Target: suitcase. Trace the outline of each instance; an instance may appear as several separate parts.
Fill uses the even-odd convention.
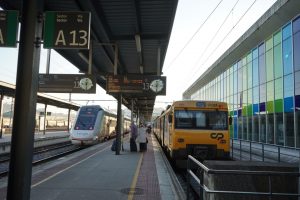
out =
[[[112,151],[116,151],[116,140],[114,140],[112,144],[111,149]]]
[[[130,138],[130,151],[132,152],[136,152],[137,150],[137,146],[134,138]]]

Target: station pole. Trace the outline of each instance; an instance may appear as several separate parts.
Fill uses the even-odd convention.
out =
[[[121,108],[122,102],[122,96],[121,92],[118,96],[118,100],[117,117],[117,122],[116,139],[116,155],[119,155],[120,154],[121,144],[121,134],[122,118],[122,112]]]
[[[40,55],[40,41],[42,30],[42,21],[43,1],[39,0],[22,0],[21,3],[21,22],[20,37],[17,69],[16,86],[14,111],[18,114],[14,114],[11,144],[11,152],[8,178],[7,195],[6,200],[29,200],[30,198],[31,179],[34,135],[36,108],[38,84],[38,79]]]

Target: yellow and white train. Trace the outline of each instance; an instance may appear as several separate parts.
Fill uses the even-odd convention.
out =
[[[213,101],[194,101],[191,100],[187,101],[176,101],[170,106],[158,117],[154,121],[154,130],[153,130],[162,146],[173,161],[180,165],[181,161],[186,161],[188,156],[191,155],[200,160],[209,159],[228,159],[230,156],[230,147],[229,124],[231,121],[228,117],[228,108],[226,103]]]

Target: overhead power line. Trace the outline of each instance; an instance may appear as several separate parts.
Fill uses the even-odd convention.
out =
[[[216,45],[216,47],[207,58],[200,66],[202,66],[204,65],[213,54],[213,53],[217,52],[216,51],[229,35],[232,31],[240,22],[243,18],[253,6],[256,2],[258,0],[254,0],[254,1],[248,8],[244,13],[239,19],[237,22],[231,29],[222,39],[218,45]],[[196,75],[199,71],[200,67],[199,67],[197,71],[192,75]],[[191,78],[190,80],[192,80]]]
[[[227,20],[230,16],[231,12],[232,13],[239,1],[240,0],[237,0],[233,7],[232,8],[229,12],[227,16],[224,19],[221,25],[218,29],[214,35],[208,43],[204,50],[203,49],[202,53],[195,63],[195,64],[191,71],[193,72],[190,74],[194,75],[195,73],[194,74],[194,69],[196,69],[198,63],[204,55],[207,50],[211,45],[212,43],[215,39],[221,29]]]
[[[201,29],[203,26],[208,20],[218,7],[221,3],[224,0],[220,0],[220,1],[210,14],[208,16],[205,20],[199,27],[196,31],[184,46],[174,58],[166,68],[165,70],[168,70],[170,67],[177,59],[182,53],[184,50],[190,43],[196,35]]]

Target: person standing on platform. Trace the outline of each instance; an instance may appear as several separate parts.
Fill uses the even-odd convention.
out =
[[[138,134],[137,127],[134,123],[135,122],[132,122],[130,127],[131,131],[130,144],[130,151],[135,152],[137,151],[136,139]]]
[[[147,138],[146,127],[142,124],[141,124],[138,130],[138,135],[137,140],[139,143],[140,152],[146,151],[147,149]]]

